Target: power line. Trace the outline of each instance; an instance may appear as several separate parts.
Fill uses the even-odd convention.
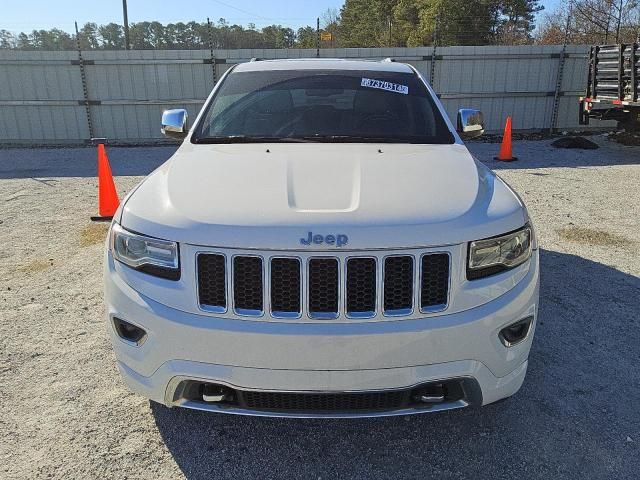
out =
[[[240,8],[229,4],[220,0],[211,0],[214,2],[227,7],[248,15],[252,17],[256,17],[261,18],[264,20],[273,21],[274,19],[266,17],[260,15]]]

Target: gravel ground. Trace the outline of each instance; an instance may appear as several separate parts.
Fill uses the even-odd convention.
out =
[[[602,147],[594,151],[558,150],[549,147],[550,140],[515,142],[519,162],[501,163],[492,160],[498,145],[472,142],[470,149],[508,181],[525,199],[538,230],[542,254],[542,290],[540,322],[530,359],[530,370],[522,390],[508,401],[482,408],[433,415],[364,420],[294,420],[234,417],[163,408],[126,391],[119,379],[103,320],[101,259],[104,225],[91,225],[89,216],[95,214],[95,152],[91,149],[0,149],[0,296],[0,478],[432,478],[567,478],[634,479],[640,477],[640,244],[640,147],[626,147],[592,136]],[[172,147],[108,149],[119,190],[123,194],[174,151]]]

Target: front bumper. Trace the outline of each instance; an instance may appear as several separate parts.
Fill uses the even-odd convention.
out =
[[[430,412],[473,405],[485,405],[515,394],[522,384],[527,370],[527,360],[535,329],[535,319],[526,340],[510,348],[503,347],[497,335],[501,328],[525,317],[537,315],[539,288],[538,252],[534,251],[527,275],[511,290],[486,304],[458,313],[419,319],[373,322],[353,324],[270,322],[221,318],[184,312],[161,304],[140,294],[127,285],[116,271],[110,254],[105,264],[106,298],[111,335],[120,371],[125,382],[131,390],[166,405],[251,415],[310,417],[379,416]],[[463,400],[419,408],[364,412],[279,412],[240,409],[176,398],[176,389],[185,380],[211,382],[246,391],[293,392],[364,392],[407,389],[421,384],[464,378],[473,386]],[[145,342],[137,346],[123,340],[116,334],[111,319],[116,316],[147,330]]]

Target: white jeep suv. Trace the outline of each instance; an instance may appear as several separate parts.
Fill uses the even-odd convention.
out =
[[[162,132],[184,140],[173,156],[134,189],[114,216],[105,255],[105,292],[110,330],[120,372],[130,389],[164,405],[246,415],[309,417],[379,416],[430,412],[492,403],[515,393],[524,381],[538,311],[539,273],[538,249],[526,208],[516,194],[490,170],[473,158],[461,140],[483,133],[481,112],[461,109],[454,129],[434,92],[412,66],[391,61],[313,60],[253,61],[235,66],[220,79],[190,130],[184,109],[164,112]]]

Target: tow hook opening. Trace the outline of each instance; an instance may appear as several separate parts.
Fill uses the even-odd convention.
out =
[[[119,337],[129,342],[133,343],[137,345],[141,345],[144,341],[147,334],[145,330],[128,322],[117,317],[113,317],[113,322],[115,330]]]
[[[201,397],[204,402],[213,403],[219,403],[231,400],[233,399],[233,391],[225,386],[209,383],[205,383],[200,386],[201,393]]]
[[[512,347],[522,342],[528,335],[532,325],[534,317],[530,316],[513,323],[502,329],[499,333],[500,340],[505,347]]]
[[[426,384],[412,390],[412,399],[414,403],[428,405],[436,404],[464,399],[465,397],[464,391],[460,382],[456,381],[450,381],[448,382],[434,383]]]

